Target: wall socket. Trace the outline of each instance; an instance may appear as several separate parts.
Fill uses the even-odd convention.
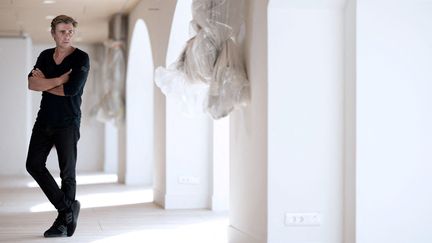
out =
[[[286,213],[285,216],[285,225],[288,226],[320,226],[321,224],[322,218],[320,213]]]
[[[198,177],[186,176],[179,176],[178,179],[178,183],[181,184],[186,184],[195,185],[199,184],[199,179]]]

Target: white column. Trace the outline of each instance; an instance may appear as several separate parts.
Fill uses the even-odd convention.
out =
[[[129,16],[129,23],[134,23],[140,20],[144,21],[148,30],[152,53],[153,65],[157,67],[166,63],[167,55],[168,42],[170,35],[170,26],[174,23],[172,18],[176,5],[177,0],[168,0],[164,1],[140,1],[137,5],[131,12]],[[166,110],[165,97],[154,84],[152,91],[145,91],[153,93],[153,101],[149,102],[153,104],[153,114],[151,114],[153,121],[153,134],[154,175],[153,179],[154,201],[161,206],[165,205],[166,183],[167,179],[166,150]],[[133,24],[129,24],[129,40],[132,39],[133,30],[135,26]],[[182,42],[178,42],[177,45],[182,45]],[[147,59],[148,55],[144,54]],[[187,26],[187,21],[184,22]],[[157,12],[153,10],[158,9]]]
[[[168,209],[183,208],[209,208],[211,199],[211,186],[210,182],[211,178],[211,164],[212,158],[211,154],[212,148],[212,122],[207,115],[203,114],[202,115],[190,116],[184,114],[180,103],[167,96],[166,103],[166,165],[165,163],[166,180],[164,196],[164,207]],[[167,66],[174,62],[179,56],[186,42],[189,38],[189,22],[192,18],[191,8],[192,0],[184,1],[178,1],[175,10],[170,37],[167,56]]]
[[[229,157],[230,149],[229,136],[230,132],[229,127],[229,117],[226,117],[219,120],[215,120],[213,123],[213,132],[212,130],[213,137],[212,156],[213,154],[212,165],[212,192],[211,209],[217,211],[227,211],[229,208],[229,168],[230,164]]]
[[[344,78],[344,1],[270,1],[267,14],[261,10],[267,8],[267,1],[249,1],[246,54],[248,74],[252,89],[252,100],[249,107],[234,114],[231,123],[232,127],[231,142],[232,155],[231,173],[230,242],[237,243],[256,242],[283,243],[312,242],[341,243],[343,226],[343,142],[344,120],[343,116]],[[302,217],[309,222],[301,222]],[[265,68],[261,63],[268,63]]]
[[[126,88],[126,117],[127,135],[126,142],[127,146],[126,151],[126,159],[127,159],[125,180],[126,184],[139,184],[149,186],[153,186],[154,156],[154,104],[153,59],[150,41],[147,28],[145,22],[140,19],[135,24],[134,32],[130,46],[127,75]]]
[[[27,174],[25,170],[25,163],[27,152],[29,137],[31,126],[28,121],[31,111],[29,105],[31,105],[27,83],[27,75],[33,67],[29,65],[32,51],[31,39],[23,37],[8,37],[6,38],[0,38],[0,69],[1,76],[0,83],[3,88],[1,97],[0,108],[2,114],[0,132],[0,159],[3,163],[0,163],[0,174]]]
[[[117,174],[118,178],[118,182],[121,183],[125,184],[126,182],[126,162],[127,164],[126,157],[126,130],[125,123],[123,122],[117,125],[117,134],[118,144],[117,142],[118,150],[118,155],[117,153],[118,159],[118,169]]]
[[[344,112],[343,108],[344,94],[344,1],[310,1],[306,2],[292,1],[270,1],[268,13],[268,160],[268,243],[284,242],[288,243],[307,242],[342,243],[343,217],[343,152]]]
[[[233,112],[230,116],[230,214],[229,243],[265,243],[267,239],[268,178],[267,153],[267,91],[268,87],[267,78],[267,0],[247,0],[246,5],[246,28],[245,47],[246,67],[251,89],[251,102],[247,107]]]
[[[106,122],[108,123],[104,123],[104,149],[105,147],[104,156],[104,172],[109,173],[113,173],[117,174],[118,170],[118,136],[118,131],[116,127],[113,122]]]

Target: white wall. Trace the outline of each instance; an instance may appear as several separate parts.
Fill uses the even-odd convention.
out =
[[[148,32],[147,28],[143,20],[139,19],[135,24],[134,31],[129,49],[129,54],[127,75],[126,88],[126,126],[127,152],[126,175],[125,180],[126,184],[136,184],[153,185],[154,155],[154,133],[153,135],[154,127],[153,121],[154,107],[153,60]]]
[[[28,118],[31,112],[28,108],[30,100],[27,84],[27,76],[31,68],[30,63],[31,54],[30,50],[32,41],[28,38],[18,38],[0,38],[0,74],[0,82],[2,89],[0,97],[0,110],[1,114],[0,123],[0,174],[26,174],[25,166],[27,154],[27,149],[29,138],[29,127]]]
[[[432,174],[432,113],[431,109],[432,99],[431,93],[432,87],[432,2],[404,0],[398,1],[386,1],[358,0],[357,13],[357,155],[357,243],[380,243],[384,242],[401,243],[421,243],[432,242],[431,218],[432,214]]]
[[[267,163],[267,74],[267,25],[267,0],[247,0],[246,5],[246,23],[245,54],[246,68],[251,87],[251,102],[247,107],[234,111],[230,116],[230,218],[229,243],[265,243],[267,238],[267,190],[268,186]]]
[[[95,48],[91,45],[76,44],[75,46],[88,53],[90,58],[90,71],[84,90],[81,107],[82,113],[80,132],[81,136],[78,145],[77,172],[92,171],[103,171],[104,155],[104,124],[97,121],[89,116],[90,110],[94,104],[94,97],[91,95],[96,95],[93,83],[95,81],[92,69],[92,60],[94,60],[95,54]],[[39,108],[41,97],[41,92],[31,91],[32,115],[30,116],[31,126],[34,124]],[[31,70],[36,62],[38,55],[45,49],[54,47],[54,44],[34,44],[32,51],[32,58],[31,65],[27,73]],[[47,160],[47,168],[51,171],[59,171],[56,151],[54,147]]]
[[[268,12],[268,178],[268,242],[300,243],[305,242],[342,243],[343,151],[343,124],[344,64],[344,20],[343,1],[310,1],[304,5],[294,1],[270,1]],[[285,213],[319,213],[322,223],[318,226],[288,226],[284,224]]]

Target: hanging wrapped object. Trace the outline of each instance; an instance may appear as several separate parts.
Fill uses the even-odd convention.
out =
[[[118,123],[123,119],[124,115],[125,100],[124,95],[125,78],[126,68],[126,62],[125,62],[123,42],[119,41],[109,41],[105,43],[106,48],[105,61],[102,68],[103,72],[103,78],[99,81],[103,83],[102,89],[103,91],[98,103],[93,108],[91,112],[93,116],[95,116],[98,121],[107,122],[112,120]]]
[[[243,66],[239,57],[236,46],[230,38],[224,44],[216,63],[212,81],[210,84],[207,105],[207,111],[211,114],[213,118],[218,119],[227,115],[234,109],[236,105],[244,105],[246,92],[248,92],[247,79],[245,72],[238,71],[243,70]]]
[[[109,40],[105,42],[105,56],[102,68],[102,79],[97,81],[99,82],[102,91],[96,105],[92,108],[91,113],[98,121],[104,122],[113,121],[117,124],[123,120],[125,112],[125,88],[126,68],[125,43],[127,24],[125,15],[117,14],[111,19],[110,24]]]
[[[204,103],[207,98],[208,89],[208,85],[204,83],[198,78],[194,78],[195,71],[191,69],[190,60],[191,62],[190,48],[187,48],[193,43],[190,39],[178,60],[167,68],[159,67],[155,70],[155,83],[165,95],[176,100],[181,103],[182,109],[185,114],[190,115],[200,114],[204,112]]]
[[[167,68],[159,67],[155,74],[155,82],[165,95],[178,98],[188,110],[207,112],[212,118],[218,119],[228,115],[235,107],[246,104],[249,91],[249,85],[239,50],[239,37],[243,23],[243,0],[194,0],[192,4],[193,19],[190,24],[195,34],[188,42],[177,61]]]

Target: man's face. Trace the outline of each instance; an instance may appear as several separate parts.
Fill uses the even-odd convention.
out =
[[[68,24],[62,23],[60,23],[56,25],[54,32],[51,33],[56,43],[56,46],[64,48],[69,47],[72,45],[72,38],[75,32],[75,30],[72,24],[73,23]]]

